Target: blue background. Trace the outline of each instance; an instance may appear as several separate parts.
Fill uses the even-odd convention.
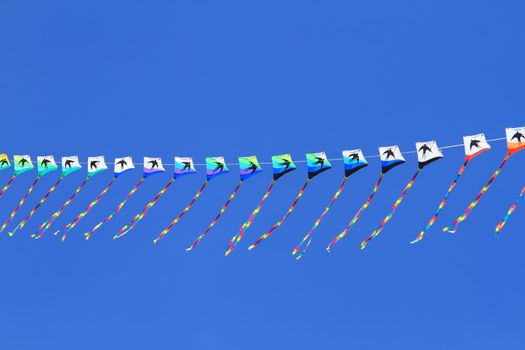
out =
[[[298,263],[289,254],[336,191],[343,173],[342,161],[314,179],[291,218],[255,251],[247,251],[247,246],[284,214],[306,176],[305,164],[281,179],[236,252],[225,259],[226,244],[259,201],[271,178],[270,169],[246,182],[234,202],[205,240],[190,254],[184,249],[206,228],[239,179],[234,165],[231,174],[214,179],[190,213],[155,247],[151,240],[181,211],[205,179],[202,166],[197,175],[179,180],[134,231],[119,241],[111,238],[169,179],[172,171],[151,177],[118,216],[86,242],[81,235],[114,208],[141,176],[140,171],[125,174],[63,244],[51,234],[36,242],[28,236],[57,208],[83,179],[82,171],[69,176],[28,225],[14,237],[0,236],[0,348],[5,349],[243,349],[296,348],[311,349],[520,349],[525,344],[523,238],[524,209],[519,207],[498,240],[493,235],[494,228],[523,186],[523,154],[516,154],[456,236],[439,230],[462,212],[504,157],[505,145],[502,141],[471,163],[432,232],[418,246],[408,244],[430,218],[464,159],[462,149],[446,150],[444,159],[426,168],[384,232],[362,253],[358,244],[379,224],[417,167],[414,155],[407,156],[407,164],[390,171],[369,210],[329,255],[323,248],[341,231],[367,197],[379,173],[379,160],[371,158],[369,167],[352,176],[343,194],[317,231],[309,253]],[[304,159],[304,153],[322,151],[337,159],[343,149],[362,148],[366,155],[377,154],[377,146],[397,144],[404,150],[414,150],[414,142],[435,139],[442,145],[462,143],[462,136],[485,131],[488,138],[503,137],[505,127],[525,125],[523,94],[525,47],[524,5],[519,1],[266,1],[262,2],[240,1],[5,1],[0,2],[0,78],[1,152],[36,155],[105,155],[109,160],[117,156],[160,156],[169,164],[174,155],[191,156],[201,164],[206,156],[224,155],[231,164],[239,156],[254,155],[267,162],[273,154],[291,153],[295,159]],[[59,228],[81,211],[111,179],[110,171],[95,176],[52,228]],[[1,200],[1,220],[5,220],[35,176],[34,172],[21,175]],[[58,172],[45,177],[14,220],[19,223],[58,177]],[[12,170],[0,173],[0,184],[7,183]]]

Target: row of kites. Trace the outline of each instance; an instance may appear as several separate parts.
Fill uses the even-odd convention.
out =
[[[292,252],[298,260],[303,256],[312,241],[312,235],[342,192],[349,177],[369,164],[360,149],[343,151],[344,175],[337,190],[311,228]],[[416,143],[418,166],[414,174],[389,212],[379,225],[361,244],[361,249],[365,249],[371,240],[379,236],[415,182],[418,175],[430,164],[442,158],[443,154],[435,141]],[[334,245],[342,239],[370,205],[386,174],[406,161],[397,145],[386,147],[379,147],[379,154],[381,161],[381,172],[369,196],[341,233],[334,238],[325,250],[330,252]],[[229,242],[225,255],[229,255],[234,250],[250,227],[280,178],[297,168],[289,153],[272,157],[273,178],[259,203]],[[460,223],[465,221],[494,181],[512,155],[525,148],[525,128],[506,128],[507,152],[498,168],[494,171],[487,183],[462,214],[450,226],[444,227],[443,231],[455,233]],[[293,212],[312,179],[333,167],[324,152],[306,154],[307,177],[286,213],[247,249],[252,250],[269,237],[282,225]],[[434,214],[412,243],[420,242],[426,233],[433,225],[466,168],[475,157],[491,148],[483,133],[464,137],[465,160]],[[149,203],[116,233],[113,239],[118,239],[131,232],[167,191],[176,179],[197,173],[191,157],[174,157],[174,175]],[[211,230],[221,217],[237,194],[242,185],[249,179],[263,171],[262,167],[255,156],[239,157],[240,179],[225,203],[208,226],[186,250],[193,250]],[[41,238],[51,227],[93,176],[108,169],[103,156],[88,157],[86,165],[87,174],[85,178],[66,201],[46,220],[42,223],[31,237],[37,239]],[[54,231],[54,235],[60,235],[63,242],[67,235],[99,202],[122,175],[135,167],[131,157],[115,158],[114,164],[114,176],[93,201],[80,213],[60,229]],[[230,171],[223,157],[206,157],[206,179],[189,203],[154,240],[156,244],[178,223],[200,197],[211,180]],[[162,160],[157,158],[144,157],[142,177],[113,211],[84,234],[85,239],[90,239],[93,234],[120,212],[149,176],[165,172]],[[23,220],[8,232],[10,237],[21,230],[56,189],[66,176],[81,169],[82,165],[76,155],[61,158],[61,176]],[[47,174],[57,170],[58,166],[53,156],[38,156],[36,162],[37,176],[11,213],[0,229],[0,234],[8,227],[41,178]],[[34,169],[35,166],[29,155],[14,155],[12,160],[5,154],[0,154],[0,171],[13,167],[13,175],[0,192],[0,199],[19,175]],[[499,234],[525,192],[524,186],[518,197],[494,231]]]

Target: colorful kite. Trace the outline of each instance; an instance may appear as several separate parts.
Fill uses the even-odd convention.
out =
[[[155,244],[171,230],[182,218],[191,208],[200,196],[206,187],[208,183],[208,179],[207,178],[201,187],[194,196],[190,202],[178,216],[169,224],[167,228],[162,231],[159,235],[153,242]],[[175,157],[174,176],[176,178],[188,175],[195,174],[196,170],[194,166],[192,158],[188,157]]]
[[[58,168],[54,159],[53,156],[37,156],[37,167],[38,171],[36,179],[34,181],[28,189],[25,194],[11,213],[9,217],[3,224],[0,229],[0,233],[4,231],[7,226],[15,216],[17,212],[23,205],[28,196],[29,196],[42,176],[57,169]],[[24,156],[19,162],[23,160],[27,159],[31,165],[31,170],[33,167],[29,156]],[[24,171],[29,170],[27,166]],[[11,236],[14,234],[10,233],[8,234]]]
[[[439,214],[444,207],[451,193],[455,189],[456,185],[466,168],[470,161],[476,156],[485,151],[490,150],[490,146],[487,142],[484,134],[476,134],[478,135],[466,136],[464,138],[465,160],[463,164],[459,170],[454,180],[448,189],[443,199],[439,205],[434,215],[429,221],[424,229],[420,231],[420,232],[416,239],[411,242],[412,244],[418,242],[423,239],[424,235],[432,226],[435,222]]]
[[[243,237],[246,230],[250,227],[253,222],[255,217],[260,211],[266,200],[270,194],[273,188],[276,181],[284,175],[296,169],[296,166],[293,161],[290,154],[282,154],[284,155],[272,156],[273,178],[269,186],[258,205],[252,212],[248,219],[242,225],[237,234],[233,236],[229,243],[229,247],[225,254],[227,256],[232,252]]]
[[[398,207],[404,199],[406,195],[414,183],[418,175],[424,167],[433,162],[444,157],[441,151],[438,147],[436,141],[430,141],[428,142],[420,142],[416,143],[416,148],[418,160],[418,169],[404,189],[402,194],[394,204],[390,212],[383,220],[378,228],[366,239],[361,244],[361,249],[365,249],[367,245],[371,240],[379,235],[390,220]]]
[[[510,217],[517,207],[520,201],[523,197],[525,194],[525,186],[523,187],[522,187],[521,191],[518,197],[509,209],[504,217],[498,224],[496,227],[495,232],[496,235],[500,235],[499,234]]]
[[[29,155],[15,155],[13,160],[14,166],[14,172],[12,176],[8,182],[3,188],[0,192],[0,199],[14,181],[17,176],[27,171],[31,170],[35,167],[32,163]],[[6,154],[2,154],[0,157],[0,170],[8,169],[11,165],[8,158]]]
[[[165,193],[173,183],[177,177],[172,177],[168,183],[159,191],[152,201],[147,204],[140,213],[136,214],[128,224],[122,227],[119,231],[112,239],[117,239],[122,237],[135,228],[138,223],[144,218],[148,211],[150,209],[157,203],[161,196],[165,194]],[[166,172],[162,164],[161,158],[156,158],[144,157],[144,177],[150,176],[156,174]]]
[[[97,224],[88,232],[84,233],[85,239],[88,240],[96,230],[97,230],[104,224],[108,222],[123,208],[126,203],[132,196],[140,187],[144,181],[147,175],[144,171],[144,174],[138,182],[128,193],[124,200],[117,206],[115,210],[102,221]],[[129,157],[115,158],[114,169],[115,178],[130,170],[135,168],[132,157],[127,156]]]
[[[488,182],[480,191],[473,202],[470,203],[463,214],[456,219],[451,226],[447,226],[443,228],[443,231],[453,233],[457,231],[459,224],[467,219],[472,209],[475,208],[483,196],[490,187],[501,171],[511,156],[515,153],[525,148],[525,127],[518,128],[506,128],[507,149],[507,153],[500,165],[491,176]]]
[[[193,250],[196,246],[209,232],[218,221],[229,205],[236,195],[241,186],[245,180],[253,176],[262,172],[262,168],[254,155],[249,157],[239,157],[240,179],[238,183],[229,197],[212,222],[208,226],[206,230],[199,236],[191,246],[185,250],[189,251]],[[206,161],[208,168],[208,158]]]
[[[95,200],[90,203],[86,209],[75,217],[75,219],[67,224],[61,229],[55,232],[54,235],[58,235],[60,232],[64,232],[61,239],[62,243],[66,239],[67,233],[77,225],[80,220],[90,212],[90,211],[100,200],[108,191],[115,182],[118,177],[117,169],[118,165],[115,164],[115,169],[114,176],[105,188],[101,191]],[[89,161],[88,168],[92,173],[92,174],[101,172],[107,170],[108,168],[105,162],[104,157],[94,157]]]
[[[89,179],[100,171],[97,169],[91,169],[88,166],[86,177],[73,193],[62,205],[59,210],[55,212],[45,221],[41,224],[36,233],[32,234],[32,238],[38,239],[42,237],[46,231],[50,228],[56,219],[62,214],[65,209],[73,200],[84,187]],[[63,173],[69,174],[80,169],[82,167],[78,161],[78,157],[66,157],[62,159],[62,165]],[[88,157],[88,164],[90,164],[94,161],[99,161],[103,160],[103,156],[99,156],[95,157]]]
[[[350,175],[367,166],[369,166],[361,150],[357,149],[358,150],[346,150],[342,152],[343,157],[345,174],[338,189],[327,206],[321,214],[316,220],[311,228],[292,252],[292,255],[297,255],[296,258],[298,260],[305,254],[312,240],[312,235],[337,199],[342,192],[344,188],[346,181]]]
[[[321,173],[331,168],[331,165],[323,151],[318,153],[307,153],[306,156],[307,161],[308,177],[295,198],[292,204],[284,216],[277,222],[265,233],[258,238],[248,249],[251,250],[261,243],[262,241],[266,239],[280,226],[284,223],[289,216],[294,210],[298,202],[303,195],[306,188],[310,182],[312,178]]]
[[[7,154],[0,154],[0,171],[3,170],[10,168],[11,164]],[[16,176],[14,173],[8,182],[3,188],[0,192],[0,198],[2,197],[5,192],[10,186],[13,182]]]
[[[367,199],[343,231],[333,239],[326,249],[329,252],[331,252],[331,248],[348,233],[351,227],[357,222],[364,210],[368,208],[380,186],[385,175],[388,171],[401,164],[405,163],[405,160],[398,146],[385,147],[379,147],[379,157],[380,155],[382,169],[381,174],[374,186],[373,190]]]

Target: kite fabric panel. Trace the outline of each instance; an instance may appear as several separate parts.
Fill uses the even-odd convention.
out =
[[[443,199],[436,210],[434,214],[427,224],[425,228],[421,230],[416,239],[410,242],[412,244],[416,243],[422,240],[426,232],[432,227],[441,211],[442,211],[450,195],[456,187],[457,183],[471,160],[478,155],[488,150],[491,148],[486,139],[484,134],[475,134],[477,135],[465,136],[463,137],[465,154],[465,160],[448,189]]]
[[[439,159],[443,158],[443,156],[435,141],[429,141],[427,142],[420,142],[416,143],[416,149],[418,157],[418,169],[405,187],[401,196],[396,201],[392,207],[390,212],[382,221],[377,229],[373,231],[371,235],[361,243],[361,249],[365,249],[368,243],[379,235],[387,224],[391,219],[399,206],[405,198],[408,192],[412,187],[418,175],[423,169],[427,165]]]
[[[384,173],[386,173],[395,167],[405,163],[405,159],[402,154],[397,144],[392,146],[384,147],[379,147],[380,156],[382,171]]]
[[[256,157],[257,156],[250,156],[246,157],[240,157],[238,158],[240,170],[240,177],[241,181],[243,181],[249,178],[262,172],[263,170]]]
[[[443,232],[456,233],[459,227],[459,224],[464,221],[469,217],[470,213],[476,206],[498,176],[512,155],[517,152],[525,148],[525,136],[524,138],[525,131],[525,127],[518,128],[506,128],[507,151],[506,155],[497,169],[493,173],[484,187],[480,191],[472,203],[470,203],[463,214],[455,219],[452,225],[444,227]]]
[[[308,178],[311,179],[321,173],[332,168],[332,166],[324,152],[320,152],[316,153],[308,153],[306,154],[308,173]]]
[[[165,172],[165,170],[163,166],[161,158],[144,157],[144,177],[147,177],[152,175],[161,173]]]
[[[509,218],[516,209],[519,203],[525,194],[525,186],[523,187],[522,187],[521,191],[518,197],[512,205],[508,210],[504,217],[498,224],[496,227],[495,232],[496,235],[499,235],[504,226],[508,220]]]
[[[368,164],[361,150],[357,149],[358,150],[346,150],[342,152],[345,174],[338,189],[335,193],[327,206],[315,221],[311,229],[306,234],[297,247],[293,250],[292,255],[296,255],[296,259],[300,259],[306,252],[312,240],[312,234],[318,227],[332,206],[336,201],[338,199],[344,188],[346,181],[350,175],[367,166]]]
[[[206,172],[207,180],[210,180],[214,178],[229,172],[229,168],[227,166],[225,162],[224,157],[206,157]]]
[[[273,179],[256,208],[252,212],[249,217],[241,226],[237,234],[232,237],[229,243],[229,246],[225,253],[227,257],[242,239],[246,230],[248,230],[255,218],[262,208],[266,200],[274,187],[276,181],[286,174],[287,174],[296,169],[296,166],[290,154],[284,154],[272,156],[272,167]]]
[[[135,169],[135,168],[132,157],[128,156],[124,157],[119,157],[115,158],[114,167],[114,176],[117,177],[131,170]]]
[[[177,217],[161,232],[157,238],[153,240],[154,244],[155,244],[167,234],[182,218],[191,208],[201,195],[207,186],[210,181],[206,180],[201,187],[197,192],[189,203]],[[174,178],[176,178],[188,175],[195,174],[196,170],[194,166],[192,158],[188,157],[175,157],[174,169]]]

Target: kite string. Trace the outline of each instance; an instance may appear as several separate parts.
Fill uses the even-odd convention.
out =
[[[504,217],[498,224],[496,227],[495,232],[498,235],[501,231],[508,220],[509,218],[516,209],[520,201],[523,197],[525,194],[525,186],[523,187],[522,187],[521,191],[518,197],[509,209]]]
[[[61,215],[64,210],[72,201],[75,197],[82,189],[90,178],[89,174],[83,181],[76,189],[72,195],[64,202],[60,209],[51,215],[46,221],[42,223],[38,229],[37,233],[32,234],[31,237],[37,239],[41,238],[45,232],[46,232],[56,219]]]
[[[40,176],[37,176],[33,183],[31,185],[28,189],[25,194],[19,202],[18,205],[14,208],[9,217],[3,224],[1,228],[0,229],[0,233],[2,233],[10,222],[11,222],[14,217],[19,209],[22,207],[27,198],[31,193],[34,189],[40,178]]]
[[[11,185],[15,179],[17,175],[15,174],[16,175],[12,175],[12,176],[8,182],[2,189],[0,192],[0,199],[6,191]]]
[[[207,179],[190,202],[178,216],[169,224],[167,228],[162,231],[156,239],[154,239],[153,243],[155,244],[163,237],[180,221],[187,211],[189,211],[193,205],[200,196],[206,187],[209,182]]]
[[[146,178],[142,177],[134,187],[128,193],[125,199],[119,203],[115,210],[102,221],[97,224],[88,232],[84,234],[86,240],[88,240],[96,230],[97,230],[104,224],[108,222],[123,208],[126,203],[130,198],[140,187]]]
[[[360,217],[363,211],[367,209],[371,202],[374,196],[378,190],[382,181],[384,177],[385,173],[382,173],[380,176],[368,198],[343,231],[337,236],[333,239],[331,243],[327,246],[326,251],[330,252],[332,247],[347,234],[350,229]]]
[[[193,250],[202,239],[204,238],[217,222],[225,211],[231,202],[235,197],[243,182],[241,179],[236,186],[226,202],[221,209],[214,219],[209,225],[207,228],[186,250],[189,251]]]
[[[295,198],[292,204],[285,215],[276,223],[265,233],[258,238],[253,244],[249,246],[248,250],[252,250],[264,240],[268,238],[277,228],[283,224],[291,213],[292,213],[301,197],[303,196],[305,190],[310,182],[310,179],[307,179],[301,188],[299,192]]]
[[[365,249],[367,245],[372,239],[376,237],[381,233],[385,226],[390,220],[395,212],[406,196],[408,192],[413,185],[419,173],[421,172],[422,168],[418,168],[418,169],[410,180],[405,187],[402,194],[396,201],[391,209],[390,213],[384,218],[379,227],[379,228],[372,232],[370,236],[361,243],[361,250]]]
[[[15,228],[12,232],[8,232],[10,236],[13,236],[16,231],[23,228],[26,224],[29,219],[34,215],[39,208],[48,198],[55,190],[58,186],[64,177],[65,176],[61,176],[57,181],[48,191],[41,199],[38,203],[30,212]]]
[[[157,203],[160,198],[169,188],[174,182],[176,178],[172,178],[157,194],[152,201],[151,201],[144,207],[142,211],[134,216],[130,223],[122,227],[118,233],[112,239],[118,239],[125,235],[130,231],[135,228],[138,223],[144,218],[150,208],[151,208]]]
[[[77,215],[74,220],[69,223],[59,230],[54,233],[56,236],[60,232],[66,230],[63,235],[61,239],[62,243],[66,239],[67,233],[75,227],[81,219],[87,215],[91,210],[109,190],[114,183],[118,179],[115,176],[108,184],[99,194],[96,199],[91,202],[84,211]]]
[[[480,191],[476,197],[474,201],[469,204],[463,215],[459,216],[453,223],[452,226],[447,226],[442,229],[445,232],[455,233],[457,231],[459,224],[467,219],[472,209],[474,209],[477,205],[483,196],[487,191],[490,187],[493,182],[497,177],[505,165],[512,154],[513,153],[508,152],[500,165],[494,172],[491,176],[488,182]]]
[[[435,213],[429,221],[424,229],[420,231],[416,239],[410,242],[412,244],[416,243],[423,239],[425,233],[432,227],[436,220],[438,216],[444,207],[450,195],[455,188],[459,180],[466,168],[470,160],[465,160],[462,166],[458,172],[454,180],[448,189],[443,199],[439,205]]]
[[[312,227],[293,251],[291,255],[296,255],[302,247],[303,248],[301,252],[297,255],[296,259],[298,260],[302,258],[302,257],[306,252],[312,240],[312,235],[328,212],[332,206],[338,198],[342,192],[344,188],[347,179],[348,179],[345,175],[338,189],[327,206],[322,213],[317,219]]]
[[[255,217],[259,212],[264,204],[264,203],[270,194],[274,186],[276,181],[272,180],[268,188],[257,207],[253,210],[248,219],[243,224],[239,230],[239,232],[233,236],[229,243],[229,247],[225,253],[226,257],[234,250],[236,246],[242,239],[246,230],[250,227],[253,222]]]

